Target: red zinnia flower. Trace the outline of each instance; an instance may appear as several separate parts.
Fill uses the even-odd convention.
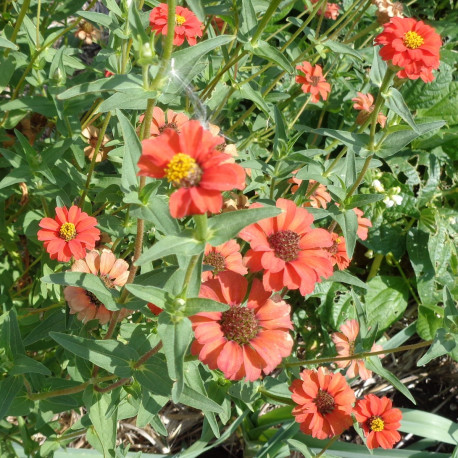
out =
[[[346,249],[346,245],[345,238],[335,233],[331,233],[332,241],[333,239],[333,244],[328,250],[331,255],[331,260],[333,265],[337,264],[339,270],[343,270],[347,268],[350,262]]]
[[[157,316],[161,313],[162,313],[163,309],[162,309],[154,304],[152,303],[147,303],[147,305],[149,309],[151,312],[152,313]]]
[[[191,10],[180,6],[177,6],[175,10],[175,24],[173,44],[177,46],[183,45],[185,38],[190,46],[197,44],[196,37],[202,37],[202,24]],[[153,31],[162,33],[162,35],[167,35],[167,28],[168,5],[165,3],[161,3],[150,12],[150,25]]]
[[[100,277],[108,288],[122,287],[126,282],[129,274],[127,262],[121,259],[117,259],[111,251],[107,250],[102,250],[101,254],[97,251],[92,251],[88,253],[84,259],[78,260],[72,265],[71,270],[73,272],[91,273]],[[99,320],[101,324],[106,324],[114,313],[109,310],[98,300],[94,294],[80,287],[67,286],[64,290],[64,296],[68,303],[71,314],[77,314],[77,318],[84,322],[95,319]],[[132,312],[127,309],[122,309],[118,319],[123,319]]]
[[[370,449],[381,447],[385,449],[390,449],[402,438],[397,430],[401,426],[400,422],[402,418],[402,414],[400,410],[396,408],[392,408],[392,401],[386,397],[379,398],[373,394],[369,394],[362,400],[358,400],[353,412],[358,422],[362,425],[367,441],[367,447]]]
[[[315,103],[319,102],[320,96],[323,100],[327,100],[328,94],[332,88],[326,81],[322,73],[322,69],[320,65],[312,66],[309,62],[305,61],[300,65],[295,67],[305,75],[297,75],[295,79],[297,83],[302,84],[301,88],[304,93],[312,93],[311,102]]]
[[[173,217],[178,218],[195,214],[215,213],[221,210],[223,202],[221,192],[245,187],[245,171],[240,165],[226,162],[232,159],[229,155],[217,151],[216,147],[224,140],[213,136],[209,131],[204,129],[198,121],[192,120],[183,125],[181,132],[168,129],[158,137],[142,140],[143,151],[138,164],[141,171],[137,174],[157,178],[166,178],[178,190],[172,193],[170,200],[170,212]]]
[[[326,5],[326,9],[324,14],[325,18],[329,19],[336,20],[340,13],[340,7],[338,4],[332,3],[327,3]],[[318,3],[319,0],[311,0],[311,3],[314,4]],[[322,15],[322,10],[321,7],[318,11],[318,15]]]
[[[218,246],[213,247],[209,244],[206,245],[204,256],[203,263],[214,268],[212,271],[208,271],[202,272],[202,281],[209,280],[224,271],[232,271],[244,275],[248,272],[246,268],[243,264],[242,256],[240,252],[240,245],[234,240],[230,240]]]
[[[327,191],[327,187],[319,183],[317,188],[315,190],[309,197],[309,202],[304,203],[303,206],[307,207],[320,208],[326,209],[328,203],[332,201],[331,195]],[[287,181],[295,184],[291,187],[291,191],[293,194],[297,191],[303,180],[301,180],[295,177],[293,177]],[[317,182],[314,180],[309,180],[309,181],[306,193],[315,186]],[[296,173],[296,171],[292,173]]]
[[[220,369],[229,380],[239,380],[245,377],[250,381],[257,380],[263,371],[266,375],[273,371],[283,358],[290,355],[294,343],[288,331],[293,328],[290,318],[290,306],[282,300],[275,302],[270,298],[270,293],[266,292],[258,279],[254,279],[248,297],[246,306],[242,304],[247,291],[248,283],[244,277],[231,271],[224,271],[215,278],[204,283],[201,288],[200,297],[208,298],[230,305],[230,310],[223,312],[204,312],[190,317],[196,339],[191,346],[191,353],[195,355],[211,369]]]
[[[331,335],[332,340],[335,344],[338,356],[350,356],[354,355],[355,343],[359,333],[359,324],[357,320],[349,320],[340,326],[341,332],[336,332]],[[337,366],[340,368],[348,367],[346,374],[349,378],[360,376],[362,380],[368,380],[372,375],[372,371],[368,370],[365,366],[364,360],[360,359],[357,360],[353,359],[346,361],[336,361]],[[371,349],[372,352],[383,350],[381,345],[374,344]],[[384,357],[384,355],[379,355],[380,359]]]
[[[114,75],[114,73],[108,70],[105,70],[104,75],[106,77],[110,77]]]
[[[357,97],[351,99],[356,103],[352,107],[357,110],[361,110],[357,117],[356,122],[360,125],[364,124],[371,114],[375,108],[374,103],[374,99],[371,93],[366,94],[360,93],[362,92],[357,92]],[[387,117],[383,115],[380,111],[377,116],[377,121],[383,129],[385,126]]]
[[[392,64],[402,68],[396,75],[400,78],[416,79],[420,78],[425,82],[430,82],[435,80],[431,70],[439,68],[440,58],[439,52],[442,42],[440,35],[436,33],[435,29],[427,25],[422,21],[418,21],[412,18],[407,18],[393,17],[389,23],[383,25],[384,31],[375,38],[375,44],[383,46],[379,53],[384,61],[392,61]]]
[[[153,116],[150,128],[150,137],[156,137],[163,133],[167,129],[172,129],[178,132],[180,132],[183,125],[189,121],[189,117],[182,113],[177,113],[170,109],[168,109],[166,113],[159,107],[154,107],[153,112]],[[141,115],[139,119],[141,123],[144,119],[144,115]]]
[[[40,221],[39,225],[42,229],[37,232],[38,240],[44,241],[44,247],[50,255],[50,259],[56,259],[61,262],[68,262],[73,255],[75,260],[84,258],[87,250],[93,249],[100,236],[100,231],[96,228],[97,220],[81,210],[78,206],[74,205],[67,210],[66,206],[55,208],[56,214],[54,219],[45,217]]]
[[[284,199],[278,199],[276,206],[285,211],[279,216],[262,220],[245,228],[240,232],[239,237],[249,242],[251,246],[245,257],[247,267],[254,272],[263,270],[263,283],[266,290],[280,290],[285,286],[290,289],[299,289],[302,295],[310,294],[314,289],[316,283],[321,281],[320,277],[329,278],[333,272],[332,263],[328,251],[324,249],[332,246],[332,239],[330,233],[323,229],[312,229],[313,217],[306,209],[297,207],[294,202]],[[253,204],[251,208],[260,207],[260,204]]]
[[[373,226],[372,225],[371,221],[367,218],[363,218],[364,213],[363,212],[363,211],[357,208],[353,208],[354,211],[357,216],[357,222],[358,226],[357,235],[363,241],[367,239],[368,235],[368,229]]]
[[[292,399],[297,405],[292,412],[295,417],[296,422],[300,423],[300,429],[305,433],[319,439],[324,439],[339,435],[345,430],[352,425],[352,406],[355,400],[355,394],[341,374],[330,373],[327,369],[319,366],[318,370],[305,370],[300,374],[301,380],[295,379],[289,388],[292,393]]]

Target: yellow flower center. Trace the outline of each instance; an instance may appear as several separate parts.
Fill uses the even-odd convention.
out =
[[[415,32],[414,31],[410,31],[405,33],[403,42],[406,47],[410,49],[415,49],[421,46],[424,42],[424,38]]]
[[[67,242],[75,238],[77,234],[75,225],[73,223],[65,222],[61,227],[59,231],[59,236]]]
[[[188,155],[183,153],[176,153],[164,169],[167,180],[177,187],[190,187],[196,185],[200,180],[202,172],[195,159]]]
[[[369,421],[369,426],[372,431],[379,432],[384,430],[384,421],[379,417],[372,417]]]
[[[184,24],[186,22],[186,18],[183,16],[176,14],[175,15],[175,19],[176,25],[180,26]]]

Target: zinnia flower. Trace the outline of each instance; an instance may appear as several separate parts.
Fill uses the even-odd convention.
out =
[[[333,241],[333,245],[327,250],[331,255],[331,262],[335,265],[337,264],[339,270],[343,270],[347,268],[350,262],[346,249],[346,242],[344,237],[339,235],[335,233],[330,233]]]
[[[363,217],[364,214],[363,211],[357,208],[353,208],[354,211],[357,216],[357,225],[358,223],[357,235],[362,241],[366,240],[368,236],[368,229],[373,226],[372,225],[371,221],[368,219]]]
[[[151,312],[152,313],[157,316],[161,313],[162,313],[163,309],[162,309],[154,304],[152,303],[147,303],[147,305],[149,309]]]
[[[369,118],[375,107],[374,104],[374,99],[371,93],[366,94],[360,93],[362,92],[357,92],[357,97],[351,99],[355,102],[353,108],[360,111],[356,119],[357,125],[363,125],[367,120]],[[377,121],[383,129],[386,123],[387,117],[382,114],[384,113],[380,112],[377,115]]]
[[[222,213],[239,210],[248,209],[250,205],[249,200],[246,196],[242,194],[238,194],[234,192],[230,192],[230,197],[223,199],[223,204]]]
[[[303,206],[306,207],[321,208],[326,209],[328,203],[332,201],[331,195],[327,191],[326,186],[318,182],[318,186],[309,197],[309,201],[304,203]],[[301,180],[295,177],[293,177],[287,181],[294,184],[291,188],[292,194],[296,193],[303,180]],[[317,183],[315,180],[310,180],[307,187],[306,194],[313,188],[314,188]],[[296,173],[296,171],[292,173]]]
[[[222,142],[221,138],[214,137],[210,132],[204,129],[198,121],[192,120],[183,125],[181,132],[168,129],[158,137],[142,140],[143,151],[138,164],[140,170],[138,174],[155,178],[165,178],[177,189],[170,197],[170,212],[173,217],[178,218],[195,214],[215,213],[221,210],[223,202],[221,192],[234,189],[243,189],[245,185],[245,171],[240,165],[226,162],[232,158],[216,150],[216,146]]]
[[[338,4],[334,3],[329,3],[329,1],[326,5],[325,13],[324,14],[325,18],[329,19],[336,20],[340,13],[340,7]],[[318,3],[319,0],[311,0],[311,3],[314,4]],[[321,7],[318,11],[318,15],[322,15],[322,10]]]
[[[86,157],[91,161],[95,152],[97,143],[99,138],[100,129],[97,128],[91,125],[87,126],[81,133],[81,134],[89,144],[89,145],[83,149]],[[103,146],[111,140],[107,135],[104,135],[101,145],[96,158],[96,162],[100,162],[106,159],[109,151],[113,148]]]
[[[105,70],[104,75],[106,77],[110,77],[114,75],[114,73],[108,70]]]
[[[290,318],[290,306],[282,300],[275,302],[270,298],[270,293],[266,292],[258,279],[254,279],[248,297],[246,307],[243,303],[247,291],[248,283],[244,277],[231,271],[224,271],[215,278],[204,283],[201,288],[200,297],[209,298],[229,305],[230,309],[224,312],[204,312],[190,317],[196,338],[191,347],[191,353],[195,355],[211,369],[220,369],[229,380],[239,380],[245,377],[250,381],[258,380],[262,373],[267,374],[273,371],[283,358],[290,355],[294,343],[288,331],[293,328]]]
[[[177,46],[183,45],[185,38],[190,46],[197,44],[196,37],[202,37],[202,24],[191,10],[180,6],[177,6],[175,10],[175,24],[173,44]],[[161,3],[150,12],[150,25],[153,31],[162,33],[162,35],[167,35],[167,28],[168,5],[165,3]]]
[[[338,356],[352,356],[355,352],[355,345],[359,332],[359,324],[357,320],[349,320],[340,326],[341,332],[336,332],[331,335],[332,340],[335,344]],[[360,376],[362,380],[368,380],[372,375],[372,371],[368,370],[365,366],[364,360],[360,359],[352,359],[347,361],[336,361],[336,363],[339,368],[344,368],[348,367],[346,374],[349,378]],[[383,350],[382,345],[374,344],[371,349],[372,352]],[[381,358],[385,355],[378,355]]]
[[[78,25],[78,29],[74,32],[74,36],[84,42],[85,44],[90,45],[95,41],[100,40],[101,36],[101,31],[97,28],[94,27],[91,23],[84,20],[81,20]]]
[[[203,264],[214,267],[212,271],[208,271],[202,272],[202,281],[209,280],[224,271],[232,271],[244,275],[248,272],[246,268],[243,264],[242,256],[240,252],[240,245],[234,240],[230,240],[218,246],[213,247],[209,244],[206,245],[203,262]]]
[[[122,287],[126,282],[129,274],[127,262],[121,259],[116,259],[115,255],[109,250],[102,250],[101,254],[97,251],[92,251],[87,254],[85,258],[75,261],[71,268],[71,272],[77,272],[90,273],[99,276],[108,288]],[[77,318],[84,322],[95,319],[99,320],[101,324],[106,324],[110,319],[114,312],[110,311],[98,300],[94,294],[80,287],[67,286],[64,290],[64,296],[68,303],[71,314],[77,314]],[[123,319],[132,312],[127,309],[122,309],[118,319]]]
[[[300,65],[295,68],[305,75],[297,75],[295,79],[297,83],[302,84],[301,88],[304,93],[309,93],[312,95],[311,100],[312,103],[318,103],[321,97],[325,102],[331,89],[330,84],[327,82],[322,73],[322,69],[320,65],[312,66],[309,62],[305,61]]]
[[[74,205],[67,210],[66,206],[55,208],[56,214],[54,219],[46,217],[41,220],[39,225],[42,229],[37,232],[38,240],[44,241],[44,247],[50,255],[50,259],[56,259],[61,262],[66,262],[70,260],[73,255],[75,260],[84,258],[86,254],[86,250],[92,250],[96,242],[100,237],[100,231],[96,228],[97,220],[81,210],[78,206]]]
[[[312,229],[313,217],[306,209],[297,207],[294,202],[284,199],[278,199],[276,205],[285,211],[278,216],[262,220],[245,228],[240,232],[239,237],[249,242],[251,246],[245,257],[245,262],[248,268],[255,272],[263,270],[263,280],[264,288],[269,291],[279,291],[284,287],[291,289],[299,289],[302,295],[310,294],[314,289],[316,283],[321,281],[320,277],[329,278],[333,272],[332,262],[327,248],[331,247],[333,243],[330,233],[323,229]],[[260,204],[254,204],[251,208],[260,207]]]
[[[386,61],[390,61],[394,65],[402,68],[396,75],[400,78],[416,79],[420,78],[425,82],[430,82],[435,80],[431,70],[439,68],[440,58],[439,52],[442,42],[440,35],[436,33],[435,29],[427,25],[422,21],[417,21],[412,18],[407,18],[393,17],[389,23],[383,25],[384,31],[375,38],[375,44],[382,45],[380,52],[382,59]]]
[[[300,430],[319,439],[324,439],[339,435],[353,424],[351,416],[355,395],[343,376],[338,373],[331,373],[321,366],[317,370],[305,370],[300,374],[301,380],[295,379],[289,388],[292,393],[292,399],[297,405],[292,412],[295,417],[296,422],[300,423]]]
[[[178,132],[180,132],[183,125],[189,121],[189,117],[182,113],[177,113],[170,109],[168,109],[166,113],[160,108],[156,106],[153,110],[153,116],[152,121],[150,127],[150,137],[156,137],[163,133],[167,129],[172,129]],[[142,122],[144,118],[144,115],[141,115],[139,119]]]
[[[353,412],[357,421],[361,424],[367,439],[367,447],[370,449],[381,447],[385,449],[390,449],[402,438],[397,430],[401,425],[402,414],[400,410],[396,408],[392,408],[392,401],[386,397],[379,398],[372,394],[367,394],[363,400],[358,400]]]
[[[227,144],[224,137],[220,137],[223,138],[223,143],[217,146],[217,150],[225,153],[231,156],[238,156],[237,150],[235,145],[233,144]],[[213,135],[218,137],[221,130],[219,126],[209,123],[208,125],[208,129]]]
[[[390,18],[395,17],[403,17],[403,7],[402,3],[398,2],[394,2],[394,3],[390,0],[373,0],[371,2],[377,6],[377,10],[376,14],[378,23],[382,25],[389,22]]]

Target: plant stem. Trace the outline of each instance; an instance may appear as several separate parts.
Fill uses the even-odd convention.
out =
[[[292,399],[290,399],[280,396],[271,393],[262,386],[257,387],[257,391],[266,397],[276,401],[279,402],[293,406],[296,405]]]
[[[375,256],[371,266],[371,268],[367,278],[367,281],[371,280],[372,278],[376,276],[377,273],[384,258],[384,254],[377,253]]]
[[[251,40],[251,46],[255,46],[265,28],[270,20],[274,14],[278,6],[282,0],[271,0],[268,8],[264,14]]]
[[[340,436],[341,435],[337,435],[332,438],[331,438],[324,448],[316,455],[315,454],[315,458],[321,457],[332,445]]]
[[[29,8],[30,4],[30,0],[24,0],[18,17],[12,34],[10,38],[8,39],[13,43],[15,43],[16,39],[24,18]],[[11,49],[7,48],[5,51],[5,58],[6,58],[11,50]]]
[[[142,365],[151,357],[158,353],[161,349],[163,345],[162,341],[161,341],[152,349],[147,352],[134,364],[134,368],[137,369]]]

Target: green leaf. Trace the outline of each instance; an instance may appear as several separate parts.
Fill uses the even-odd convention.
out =
[[[341,55],[349,55],[356,58],[361,61],[365,60],[364,59],[361,54],[361,53],[349,46],[329,39],[321,44],[326,47],[333,51],[340,60]]]
[[[447,327],[449,327],[451,332],[458,333],[458,309],[457,305],[452,296],[447,286],[445,286],[443,290],[443,302],[445,307],[444,313],[445,317],[444,322]]]
[[[356,170],[356,165],[355,154],[353,150],[349,149],[346,155],[345,166],[346,164],[345,175],[345,185],[348,189],[349,188],[355,183],[357,177]]]
[[[367,145],[369,144],[369,136],[366,134],[358,134],[345,131],[331,129],[325,128],[316,129],[312,129],[308,127],[302,127],[297,130],[304,130],[311,133],[315,133],[319,135],[330,137],[340,141],[342,143],[352,149],[355,153],[364,157],[368,155]]]
[[[25,337],[23,342],[25,347],[31,345],[40,340],[49,339],[49,332],[53,331],[60,332],[65,331],[66,327],[65,319],[66,321],[65,313],[65,309],[60,309],[49,315],[33,327],[30,333]]]
[[[240,17],[241,18],[240,31],[245,37],[245,39],[250,39],[253,35],[258,23],[252,0],[242,0],[242,9]]]
[[[379,375],[385,379],[390,383],[399,391],[407,397],[412,403],[416,405],[416,401],[408,389],[396,376],[386,369],[384,368],[380,359],[378,356],[373,356],[366,359],[366,367],[370,370]]]
[[[101,367],[109,372],[117,375],[121,377],[128,377],[132,375],[132,364],[138,360],[139,356],[135,350],[115,340],[97,340],[89,339],[77,336],[73,336],[55,332],[51,332],[50,335],[55,341],[61,345],[68,351]]]
[[[0,315],[0,348],[5,349],[6,354],[10,360],[14,360],[19,356],[25,354],[25,351],[21,336],[17,319],[16,311],[13,309]]]
[[[273,437],[269,439],[267,443],[263,446],[257,454],[257,458],[261,458],[277,456],[280,450],[284,445],[285,441],[293,437],[300,431],[300,426],[296,421],[292,421],[288,424],[284,424],[280,429],[279,428]]]
[[[278,106],[274,106],[274,113],[275,133],[273,149],[275,157],[280,158],[282,157],[287,146],[288,137],[287,132],[287,128],[285,120]]]
[[[165,313],[159,314],[158,327],[158,332],[163,343],[163,350],[166,357],[169,376],[172,380],[176,381],[172,390],[172,398],[175,403],[179,402],[184,389],[184,358],[193,337],[193,333],[190,320],[186,317],[177,322],[172,321],[173,317]]]
[[[159,288],[152,286],[147,286],[135,284],[127,284],[126,288],[130,293],[139,298],[152,303],[163,309],[167,299],[167,292]]]
[[[417,363],[417,366],[424,366],[432,360],[445,354],[451,353],[455,348],[457,346],[458,334],[453,335],[452,333],[447,332],[443,327],[437,330],[434,340],[432,344],[426,353]]]
[[[415,132],[419,133],[418,128],[411,113],[404,100],[402,94],[398,90],[393,87],[391,87],[388,92],[385,96],[385,101],[388,108],[393,111],[401,117]]]
[[[186,316],[192,316],[198,313],[203,312],[223,312],[229,310],[230,307],[226,304],[222,303],[209,299],[196,297],[197,298],[190,298],[186,299],[186,305],[183,313]]]
[[[95,24],[103,26],[109,28],[113,25],[113,20],[109,15],[90,11],[78,11],[76,14],[81,17]]]
[[[247,226],[263,219],[277,216],[281,213],[281,209],[274,207],[264,207],[260,208],[257,208],[242,210],[235,212],[228,212],[213,216],[213,217],[208,220],[208,228],[210,235],[208,242],[213,246],[217,246],[231,239],[235,238],[240,231]]]
[[[381,59],[379,52],[381,48],[380,46],[373,46],[373,58],[370,73],[370,79],[376,86],[381,87],[381,85],[387,69],[387,63]]]
[[[379,333],[386,329],[403,316],[403,312],[406,310],[409,293],[408,288],[403,279],[399,277],[381,276],[376,276],[367,283],[367,291],[365,295],[366,311],[368,326],[377,326]]]
[[[7,412],[16,395],[20,390],[23,386],[23,381],[21,377],[7,377],[0,382],[0,419],[3,419]]]
[[[20,49],[19,48],[18,46],[5,38],[0,36],[0,47],[5,48],[16,50]],[[3,63],[2,64],[3,66]]]
[[[143,253],[137,261],[136,265],[140,266],[146,263],[174,254],[178,254],[188,256],[198,254],[204,251],[205,243],[196,240],[196,239],[184,236],[175,236],[171,235],[165,237],[157,242],[150,248]]]
[[[342,230],[346,243],[346,247],[347,253],[350,259],[353,257],[353,254],[356,243],[358,226],[357,221],[357,216],[353,210],[348,210],[338,214],[335,218]]]
[[[417,320],[416,329],[418,334],[422,339],[427,340],[433,339],[435,335],[437,330],[443,326],[444,319],[443,316],[443,310],[441,307],[430,305],[428,307],[420,305],[418,309],[418,316]]]
[[[143,387],[153,394],[170,398],[172,389],[173,383],[168,374],[167,365],[162,355],[155,355],[147,360],[148,361],[141,366],[135,371],[134,376],[141,385]]]
[[[80,287],[94,294],[99,301],[109,310],[116,311],[121,308],[116,304],[116,300],[119,296],[119,292],[113,289],[107,289],[100,277],[90,273],[70,272],[65,272],[63,273],[57,273],[45,276],[41,278],[42,282],[47,283],[70,286]]]
[[[14,362],[14,365],[9,372],[9,375],[18,375],[30,373],[43,374],[41,375],[49,376],[53,373],[45,366],[41,363],[25,355],[18,355]]]
[[[250,83],[246,83],[240,88],[240,92],[242,96],[246,99],[250,100],[255,103],[255,105],[263,111],[269,119],[271,116],[269,107],[260,93],[253,88]]]
[[[361,288],[366,289],[368,288],[366,284],[360,280],[360,279],[346,271],[335,271],[331,277],[325,280],[322,281],[327,282],[335,282],[344,283],[356,286]]]
[[[157,92],[153,91],[147,91],[143,88],[136,88],[126,92],[117,92],[110,96],[99,105],[95,113],[104,113],[112,110],[119,109],[128,110],[126,109],[144,110],[146,109],[148,100],[157,97]]]
[[[179,402],[199,410],[213,412],[220,414],[224,414],[223,408],[218,404],[204,395],[189,387],[185,385],[181,394]]]
[[[348,209],[352,208],[359,207],[358,208],[384,199],[385,196],[382,194],[357,194],[352,196],[349,203],[344,206]]]
[[[247,50],[256,55],[264,58],[273,63],[277,65],[289,73],[293,73],[294,69],[289,60],[276,48],[270,45],[267,42],[259,40],[255,46],[252,46],[251,43],[246,43],[244,47]]]

